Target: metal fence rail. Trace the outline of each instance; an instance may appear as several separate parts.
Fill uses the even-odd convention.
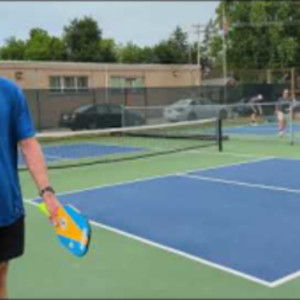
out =
[[[259,93],[264,95],[264,101],[268,101],[272,102],[277,100],[286,85],[282,84],[239,84],[239,85],[226,86],[228,98],[224,100],[224,86],[202,86],[178,88],[143,88],[131,90],[132,89],[93,89],[78,91],[71,90],[67,92],[59,92],[51,90],[24,90],[36,128],[40,131],[55,129],[60,128],[60,119],[62,114],[71,112],[77,108],[85,105],[102,104],[106,103],[129,107],[161,107],[170,105],[181,99],[203,99],[210,104],[219,104],[228,105],[237,103],[246,97],[250,97]]]

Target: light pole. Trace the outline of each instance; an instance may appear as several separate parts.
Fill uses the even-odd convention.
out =
[[[223,71],[224,89],[224,101],[227,106],[227,57],[226,40],[226,35],[228,30],[228,26],[226,17],[225,12],[225,8],[223,4],[222,17],[222,35],[223,53]]]
[[[201,32],[203,32],[202,28],[203,28],[206,26],[202,24],[193,24],[192,26],[195,30],[195,32],[197,36],[197,64],[199,72],[198,84],[200,87],[201,81],[201,66],[200,59],[201,61],[200,46],[200,38]]]

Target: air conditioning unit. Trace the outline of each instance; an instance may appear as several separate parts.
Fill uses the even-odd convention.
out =
[[[18,80],[22,80],[23,78],[23,72],[22,71],[19,71],[15,72],[15,79]]]

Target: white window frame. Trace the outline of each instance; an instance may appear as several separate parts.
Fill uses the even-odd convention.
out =
[[[137,91],[140,89],[146,88],[145,87],[145,77],[143,76],[134,76],[130,77],[132,81],[129,87],[129,82],[128,80],[129,78],[128,76],[124,76],[112,75],[110,78],[109,88],[115,90],[123,91],[127,88],[131,88],[132,91]],[[117,79],[120,81],[120,85],[119,87],[115,87],[111,84],[113,79]],[[141,86],[137,86],[138,81],[139,82],[143,82]]]
[[[85,92],[89,90],[89,78],[88,76],[80,75],[50,75],[49,78],[49,88],[51,92],[56,93],[76,93]],[[67,78],[69,77],[74,79],[74,87],[66,87],[65,84],[65,78]],[[57,87],[52,87],[51,84],[51,78],[54,78],[59,79],[59,86]],[[79,86],[79,78],[86,78],[86,80],[87,86],[85,87]]]

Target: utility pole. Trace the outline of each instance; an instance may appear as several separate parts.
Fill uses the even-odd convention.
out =
[[[227,58],[226,39],[226,35],[228,31],[228,25],[225,13],[225,7],[223,4],[222,17],[222,35],[223,53],[223,71],[224,89],[224,101],[227,106]]]
[[[194,33],[196,33],[197,39],[197,64],[199,72],[199,79],[198,83],[199,87],[201,83],[201,66],[200,59],[201,61],[200,52],[200,40],[201,32],[203,32],[205,31],[201,28],[205,28],[205,25],[201,24],[193,24],[192,26],[194,29],[195,30]]]
[[[199,68],[201,67],[200,64],[200,39],[201,29],[202,25],[200,24],[193,24],[192,26],[195,30],[195,32],[197,36],[197,64]]]

